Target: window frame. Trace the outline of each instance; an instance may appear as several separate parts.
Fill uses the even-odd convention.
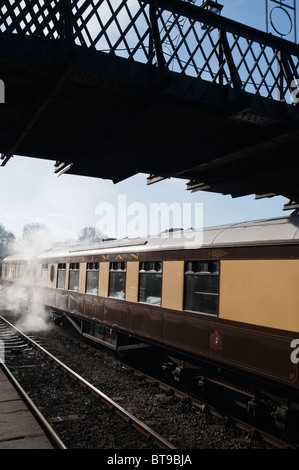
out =
[[[139,264],[138,287],[138,302],[147,304],[148,305],[155,305],[161,307],[162,303],[162,293],[163,271],[163,261],[140,261]],[[146,295],[146,293],[141,293],[141,289],[146,289],[143,282],[141,282],[141,279],[147,280],[158,275],[160,276],[160,296]],[[148,301],[146,300],[152,298],[159,299],[159,301]]]
[[[65,290],[66,284],[66,263],[58,263],[57,269],[57,273],[56,288],[61,290]],[[60,273],[64,273],[64,280],[63,287],[59,287],[59,275]]]
[[[8,274],[8,278],[11,279],[15,279],[16,277],[16,270],[15,266],[9,266]]]
[[[85,293],[92,295],[98,295],[99,291],[99,277],[100,263],[98,262],[88,262],[86,266],[86,274],[85,289]],[[87,290],[88,286],[88,274],[90,273],[97,273],[97,279],[96,292],[90,292]]]
[[[41,264],[41,278],[43,279],[47,279],[48,277],[48,266],[50,266],[46,263],[42,263],[44,264]]]
[[[126,296],[127,266],[127,262],[125,261],[112,261],[109,265],[109,274],[108,293],[108,297],[110,298],[114,298],[120,300],[125,300]],[[123,289],[119,291],[113,290],[112,292],[112,286],[116,286],[114,285],[119,282],[119,279],[121,280],[121,276],[122,276],[124,275]],[[122,295],[114,295],[117,293],[115,292],[122,293]],[[117,278],[119,274],[119,278],[118,280]]]
[[[80,263],[70,263],[69,267],[68,284],[68,290],[74,292],[78,292],[79,290],[79,277],[80,267]],[[70,288],[71,280],[71,274],[73,274],[74,273],[78,273],[78,284],[77,289]]]
[[[184,269],[184,283],[183,306],[183,310],[189,312],[197,313],[206,315],[219,316],[220,282],[220,260],[185,260]],[[204,307],[203,309],[191,308],[189,304],[192,299],[186,297],[191,294],[188,290],[187,284],[188,280],[191,276],[202,277],[217,278],[218,280],[216,288],[217,292],[196,292],[200,296],[210,296],[210,298],[215,297],[217,298],[215,305],[208,311]],[[196,264],[198,268],[199,264],[200,265],[204,266],[205,264],[209,267],[207,270],[196,270]],[[212,264],[216,264],[218,269],[211,268]],[[194,297],[195,292],[191,293]],[[201,301],[199,297],[198,302]],[[189,268],[192,266],[192,269]]]

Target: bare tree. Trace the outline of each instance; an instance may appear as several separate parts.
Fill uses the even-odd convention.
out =
[[[79,232],[78,239],[81,243],[92,243],[106,239],[106,237],[102,232],[98,233],[100,232],[94,228],[96,227],[90,226],[86,226]]]
[[[13,246],[16,238],[13,232],[6,230],[4,226],[0,223],[0,264],[4,258],[13,250]]]

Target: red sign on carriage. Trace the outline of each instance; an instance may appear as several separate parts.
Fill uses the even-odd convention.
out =
[[[214,331],[211,335],[210,340],[210,344],[211,348],[215,349],[216,350],[222,350],[222,336],[217,332],[219,331]]]

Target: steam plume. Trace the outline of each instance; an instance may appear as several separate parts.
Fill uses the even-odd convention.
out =
[[[26,267],[21,270],[19,279],[13,278],[12,284],[2,290],[2,306],[14,314],[18,320],[17,326],[28,331],[39,331],[48,329],[51,325],[47,312],[43,304],[38,290],[35,285],[36,279],[37,258],[40,254],[53,246],[54,242],[54,237],[46,227],[41,226],[33,228],[34,230],[28,230],[26,235],[16,242],[14,253],[10,258],[15,260],[26,261]]]

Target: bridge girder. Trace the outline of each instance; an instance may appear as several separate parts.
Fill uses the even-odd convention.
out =
[[[299,68],[299,49],[296,45],[208,12],[194,5],[176,0],[136,1],[135,10],[130,11],[126,1],[120,0],[114,11],[111,2],[102,0],[96,6],[88,0],[76,9],[69,0],[56,0],[52,9],[34,14],[33,2],[17,12],[11,2],[5,1],[7,9],[0,21],[0,77],[5,84],[5,103],[0,105],[0,148],[3,166],[15,154],[55,161],[55,172],[112,179],[115,183],[137,173],[147,174],[149,183],[166,178],[176,177],[188,180],[187,188],[193,191],[201,190],[229,194],[235,197],[251,194],[264,195],[280,194],[299,204],[298,172],[299,166],[296,150],[299,142],[298,107],[291,96],[297,96],[296,76]],[[110,7],[110,18],[103,19],[101,7]],[[91,35],[92,22],[97,18],[99,33]],[[127,22],[120,31],[120,14],[128,14]],[[105,52],[99,42],[104,39],[110,50]],[[114,26],[119,33],[115,38],[110,30]],[[133,31],[135,35],[135,44],[128,42]],[[123,44],[126,54],[118,52]],[[95,8],[87,16],[87,8]]]

